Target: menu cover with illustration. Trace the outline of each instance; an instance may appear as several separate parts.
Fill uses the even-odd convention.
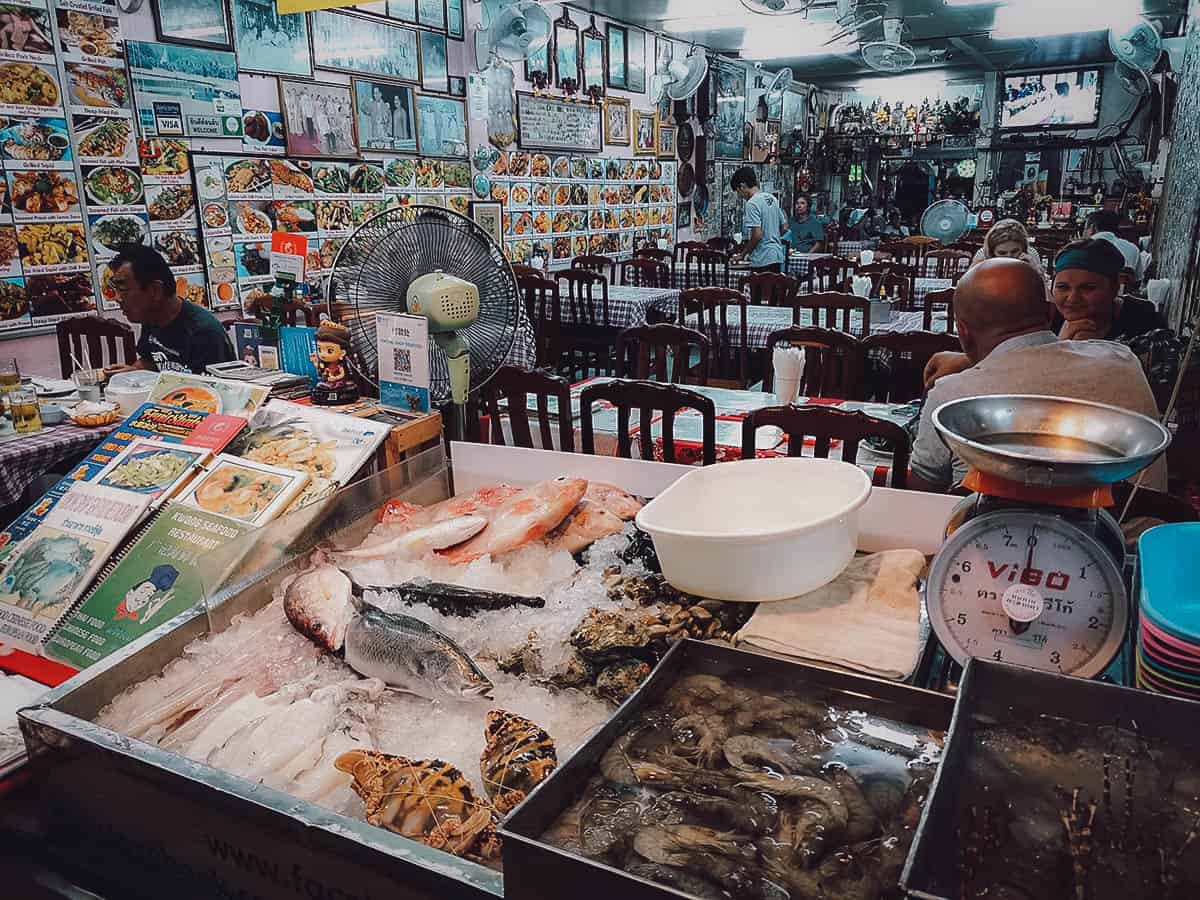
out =
[[[250,461],[222,453],[210,463],[206,472],[197,478],[183,496],[183,503],[255,526],[261,526],[282,514],[308,483],[311,477],[306,473]]]
[[[45,644],[45,656],[80,670],[124,647],[198,603],[218,589],[239,557],[232,555],[240,544],[249,550],[248,536],[253,530],[253,526],[176,502],[168,504],[137,540],[106,568],[94,589],[74,611],[64,619]],[[232,545],[234,552],[224,549]]]
[[[66,615],[149,505],[150,498],[142,494],[85,482],[72,485],[41,524],[28,536],[0,579],[0,638],[6,644],[34,654],[52,628]]]
[[[270,390],[269,386],[177,372],[162,372],[152,390],[149,399],[169,406],[207,413],[234,416],[249,420],[267,400]]]
[[[150,500],[151,506],[157,506],[160,500],[170,499],[199,469],[207,460],[211,454],[207,448],[177,445],[151,439],[136,439],[111,462],[97,477],[96,483],[103,485],[146,495]]]
[[[111,431],[88,456],[0,534],[0,565],[13,555],[18,544],[30,534],[47,516],[70,486],[77,483],[93,481],[123,451],[135,440],[145,438],[192,447],[203,448],[219,454],[247,424],[243,418],[211,414],[147,402]]]

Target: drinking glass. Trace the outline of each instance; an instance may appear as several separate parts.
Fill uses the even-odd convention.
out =
[[[21,376],[16,358],[9,358],[7,359],[0,359],[0,392],[6,393],[20,386],[21,382]]]
[[[40,431],[42,427],[41,415],[36,392],[31,388],[18,388],[9,392],[8,396],[15,432],[27,434]]]
[[[72,377],[74,383],[81,399],[85,401],[101,401],[101,386],[103,379],[103,371],[98,369],[82,369],[75,372]]]

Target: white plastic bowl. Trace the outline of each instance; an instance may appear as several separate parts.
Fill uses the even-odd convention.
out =
[[[637,513],[637,525],[652,537],[666,580],[677,589],[708,598],[747,602],[769,602],[804,594],[833,581],[851,561],[857,549],[858,512],[871,493],[871,480],[859,467],[841,461],[807,458],[780,458],[723,463],[696,469],[678,480]]]

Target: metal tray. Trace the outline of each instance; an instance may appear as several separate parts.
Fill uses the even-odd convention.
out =
[[[505,822],[501,832],[504,837],[505,895],[512,900],[546,900],[570,896],[574,900],[659,900],[664,897],[686,898],[691,896],[542,842],[540,837],[565,809],[576,802],[596,770],[600,757],[643,709],[655,703],[684,671],[727,676],[736,673],[765,674],[782,684],[796,687],[810,685],[829,692],[846,694],[854,708],[940,731],[949,727],[954,701],[948,696],[890,682],[811,666],[688,639],[675,645],[638,689],[591,739],[532,793]]]
[[[241,569],[243,578],[207,604],[192,609],[45,695],[38,705],[18,713],[29,748],[36,821],[28,826],[45,854],[65,861],[78,873],[92,875],[116,896],[298,898],[483,898],[503,895],[502,874],[224,772],[94,724],[96,713],[126,687],[161,671],[194,638],[226,628],[235,614],[256,611],[270,601],[277,582],[303,564],[308,549],[323,540],[353,541],[372,525],[374,510],[390,496],[427,504],[449,496],[449,473],[440,447],[339,493],[315,520],[296,522],[292,516],[261,530]]]
[[[912,899],[924,900],[957,900],[961,896],[959,881],[958,791],[964,779],[974,722],[983,721],[993,724],[1051,716],[1099,726],[1120,726],[1136,730],[1146,737],[1177,741],[1184,734],[1200,735],[1200,703],[1089,680],[1062,676],[972,657],[962,678],[948,740],[902,874],[901,885]]]

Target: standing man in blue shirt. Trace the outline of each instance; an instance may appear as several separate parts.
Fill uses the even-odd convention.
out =
[[[781,238],[787,229],[786,217],[777,199],[772,195],[760,190],[754,168],[742,167],[734,173],[731,184],[735,191],[745,202],[743,222],[743,230],[748,233],[748,240],[740,256],[746,257],[753,272],[773,272],[782,274],[786,261],[786,255]]]
[[[800,194],[795,197],[794,208],[794,216],[791,221],[790,230],[790,240],[793,249],[803,253],[816,253],[824,250],[825,229],[829,220],[825,217],[810,214],[811,201],[808,195]]]

